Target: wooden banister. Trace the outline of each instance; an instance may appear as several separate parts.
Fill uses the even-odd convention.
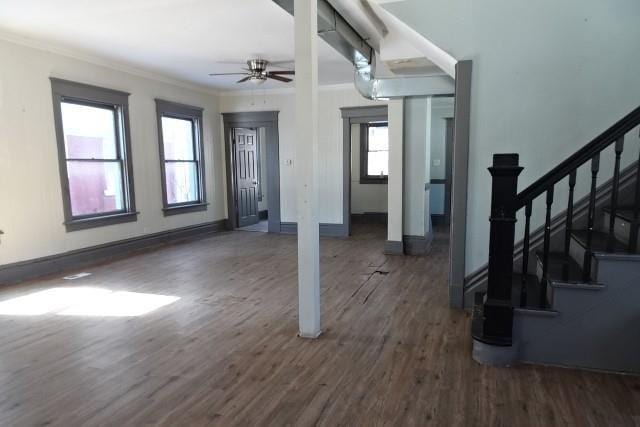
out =
[[[522,208],[528,203],[546,191],[552,186],[561,180],[567,177],[571,172],[590,160],[597,154],[635,128],[640,122],[640,106],[627,115],[594,139],[586,145],[518,194],[518,209]]]

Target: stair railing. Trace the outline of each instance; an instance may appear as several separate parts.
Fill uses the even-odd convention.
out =
[[[583,280],[590,281],[593,235],[595,220],[597,179],[600,168],[600,153],[615,143],[615,157],[611,201],[611,220],[608,226],[608,235],[613,236],[616,214],[618,207],[618,193],[620,182],[620,159],[623,151],[625,135],[640,124],[640,106],[522,191],[517,193],[517,179],[523,168],[519,166],[517,154],[494,154],[493,165],[489,169],[492,176],[492,190],[488,276],[488,287],[483,309],[484,320],[482,330],[474,334],[474,338],[497,345],[510,345],[512,336],[513,308],[512,303],[514,244],[516,213],[524,207],[525,224],[522,251],[522,279],[519,306],[527,307],[527,277],[530,247],[530,230],[533,201],[545,193],[546,205],[542,259],[542,281],[540,285],[539,306],[545,309],[547,302],[547,292],[551,238],[551,213],[556,185],[568,177],[568,200],[564,242],[564,256],[569,256],[574,210],[574,191],[577,169],[588,162],[591,162],[591,183],[587,216],[587,232],[583,265]],[[638,232],[637,222],[640,217],[640,159],[636,173],[634,220],[628,251],[636,251]]]

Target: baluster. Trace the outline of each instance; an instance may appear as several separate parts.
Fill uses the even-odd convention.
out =
[[[588,214],[587,239],[583,264],[583,280],[586,282],[590,280],[591,274],[591,267],[592,255],[591,251],[592,247],[592,242],[595,214],[597,175],[599,170],[600,154],[598,153],[592,158],[591,167],[591,172],[592,176]]]
[[[525,224],[524,239],[522,259],[522,280],[521,284],[520,307],[526,307],[527,301],[527,279],[529,259],[530,241],[530,219],[532,212],[532,202],[530,201],[526,204],[525,211]]]
[[[567,208],[567,212],[565,228],[564,256],[566,261],[563,266],[563,279],[568,281],[569,269],[569,256],[571,241],[571,235],[573,220],[574,206],[574,190],[576,182],[576,172],[575,170],[570,173],[569,178],[569,194]]]
[[[615,223],[617,212],[618,197],[620,174],[620,160],[624,145],[624,135],[616,141],[615,148],[615,162],[613,180],[613,185],[611,197],[610,217],[609,226],[609,236],[608,247],[611,252],[613,248]]]
[[[638,222],[640,218],[640,154],[639,157],[636,170],[636,182],[634,202],[634,221],[631,225],[630,235],[629,240],[629,252],[635,253],[637,251],[638,229]]]
[[[548,272],[550,245],[551,217],[551,210],[554,194],[554,188],[553,186],[547,190],[546,205],[546,216],[544,234],[543,264],[542,281],[540,285],[540,308],[544,309],[546,306],[547,294]]]

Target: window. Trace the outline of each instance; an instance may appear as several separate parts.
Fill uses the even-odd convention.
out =
[[[133,182],[129,140],[128,111],[128,93],[51,78],[54,106],[54,116],[58,146],[59,164],[63,194],[63,202],[66,231],[72,231],[124,222],[135,221],[137,217],[133,193]]]
[[[161,100],[156,100],[157,111],[163,195],[163,210],[165,215],[206,210],[207,206],[205,199],[204,172],[202,137],[202,109]]]
[[[364,184],[377,183],[387,183],[388,179],[388,157],[389,153],[388,122],[377,122],[375,123],[369,123],[361,125],[361,155],[360,182]]]

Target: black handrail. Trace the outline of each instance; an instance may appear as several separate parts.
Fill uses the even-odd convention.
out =
[[[590,160],[596,155],[640,124],[640,105],[630,113],[594,139],[582,148],[518,194],[517,199],[517,208],[518,210],[543,193],[556,183],[567,177],[570,173]]]

